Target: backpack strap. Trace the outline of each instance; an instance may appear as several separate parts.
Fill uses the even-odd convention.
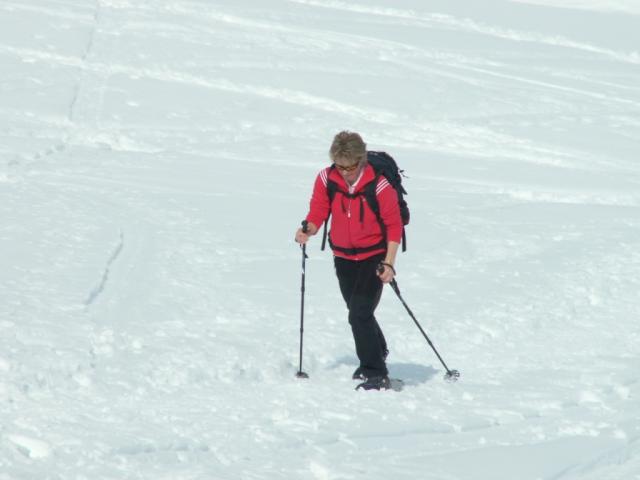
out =
[[[381,249],[386,249],[387,245],[387,241],[383,240],[377,244],[366,247],[354,248],[348,248],[337,246],[332,243],[329,238],[329,243],[331,248],[336,251],[344,253],[348,255],[355,255]]]
[[[329,221],[331,215],[329,212],[329,215],[325,221],[325,223],[323,227],[323,237],[322,239],[321,250],[324,251],[326,246],[327,236],[327,224]]]
[[[369,204],[370,208],[375,214],[378,221],[385,241],[387,237],[386,232],[386,227],[381,217],[379,205],[377,198],[377,185],[382,174],[377,173],[375,179],[364,187],[363,191],[368,204]],[[403,225],[402,234],[402,251],[406,252],[406,233]],[[395,187],[391,184],[388,185],[395,190]]]
[[[363,194],[370,208],[375,215],[377,219],[381,229],[384,240],[386,241],[387,236],[386,227],[382,219],[379,205],[376,192],[379,180],[381,175],[378,172],[373,180],[363,187]]]
[[[331,172],[335,167],[333,164],[327,174],[327,181],[326,185],[329,202],[329,214],[326,219],[324,223],[323,232],[323,237],[321,246],[321,250],[324,251],[326,246],[327,236],[327,226],[329,222],[331,215],[331,206],[336,193],[339,189],[339,186],[332,180],[328,178]]]

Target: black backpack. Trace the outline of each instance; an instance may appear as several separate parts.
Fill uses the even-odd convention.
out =
[[[367,161],[372,167],[376,174],[374,180],[366,184],[363,189],[354,194],[348,193],[332,180],[327,179],[327,189],[330,205],[332,204],[335,194],[339,192],[349,198],[354,198],[361,195],[365,197],[368,205],[376,216],[385,238],[382,243],[363,249],[341,249],[333,245],[330,247],[352,254],[386,247],[386,229],[381,217],[376,194],[376,190],[380,176],[384,176],[397,193],[401,216],[403,225],[408,225],[410,218],[410,212],[406,201],[404,197],[407,193],[402,184],[403,170],[400,170],[394,159],[385,152],[367,151]],[[325,249],[327,237],[327,226],[329,218],[325,222],[321,250]],[[402,240],[402,252],[406,251],[406,235],[403,227]],[[333,170],[336,165],[332,165]]]

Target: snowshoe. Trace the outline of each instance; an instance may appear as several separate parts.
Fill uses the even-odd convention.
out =
[[[368,378],[363,382],[356,387],[356,390],[362,388],[365,390],[387,390],[391,388],[391,382],[388,376],[384,375],[385,376],[373,376]]]

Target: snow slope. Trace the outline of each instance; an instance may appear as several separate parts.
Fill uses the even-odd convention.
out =
[[[194,1],[70,0],[3,0],[0,4],[0,346],[0,479],[226,479],[640,480],[640,162],[640,21],[638,1],[558,1],[288,0]],[[391,290],[386,290],[378,314],[391,348],[390,371],[407,382],[404,392],[354,392],[350,375],[357,363],[330,256],[315,240],[308,247],[304,367],[311,379],[297,380],[301,253],[292,237],[305,211],[315,174],[326,162],[331,137],[343,128],[361,132],[371,148],[390,151],[406,171],[412,220],[408,230],[409,251],[398,259],[398,282],[404,296],[450,367],[463,373],[457,385],[442,381],[443,369]]]

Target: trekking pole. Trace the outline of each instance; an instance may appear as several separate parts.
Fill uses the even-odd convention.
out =
[[[308,374],[302,371],[303,340],[304,322],[304,305],[305,283],[306,256],[306,244],[301,244],[302,252],[302,266],[301,289],[301,300],[300,323],[299,367],[299,371],[295,374],[297,378],[309,378]],[[302,223],[302,229],[303,233],[307,233],[307,227],[308,223],[305,219]]]
[[[409,314],[424,337],[435,353],[447,372],[444,377],[445,380],[453,382],[457,381],[460,376],[460,372],[457,370],[450,370],[445,363],[426,333],[401,295],[398,285],[394,278],[390,283],[392,288],[406,309]],[[384,265],[379,265],[378,269],[379,273],[384,273]]]

